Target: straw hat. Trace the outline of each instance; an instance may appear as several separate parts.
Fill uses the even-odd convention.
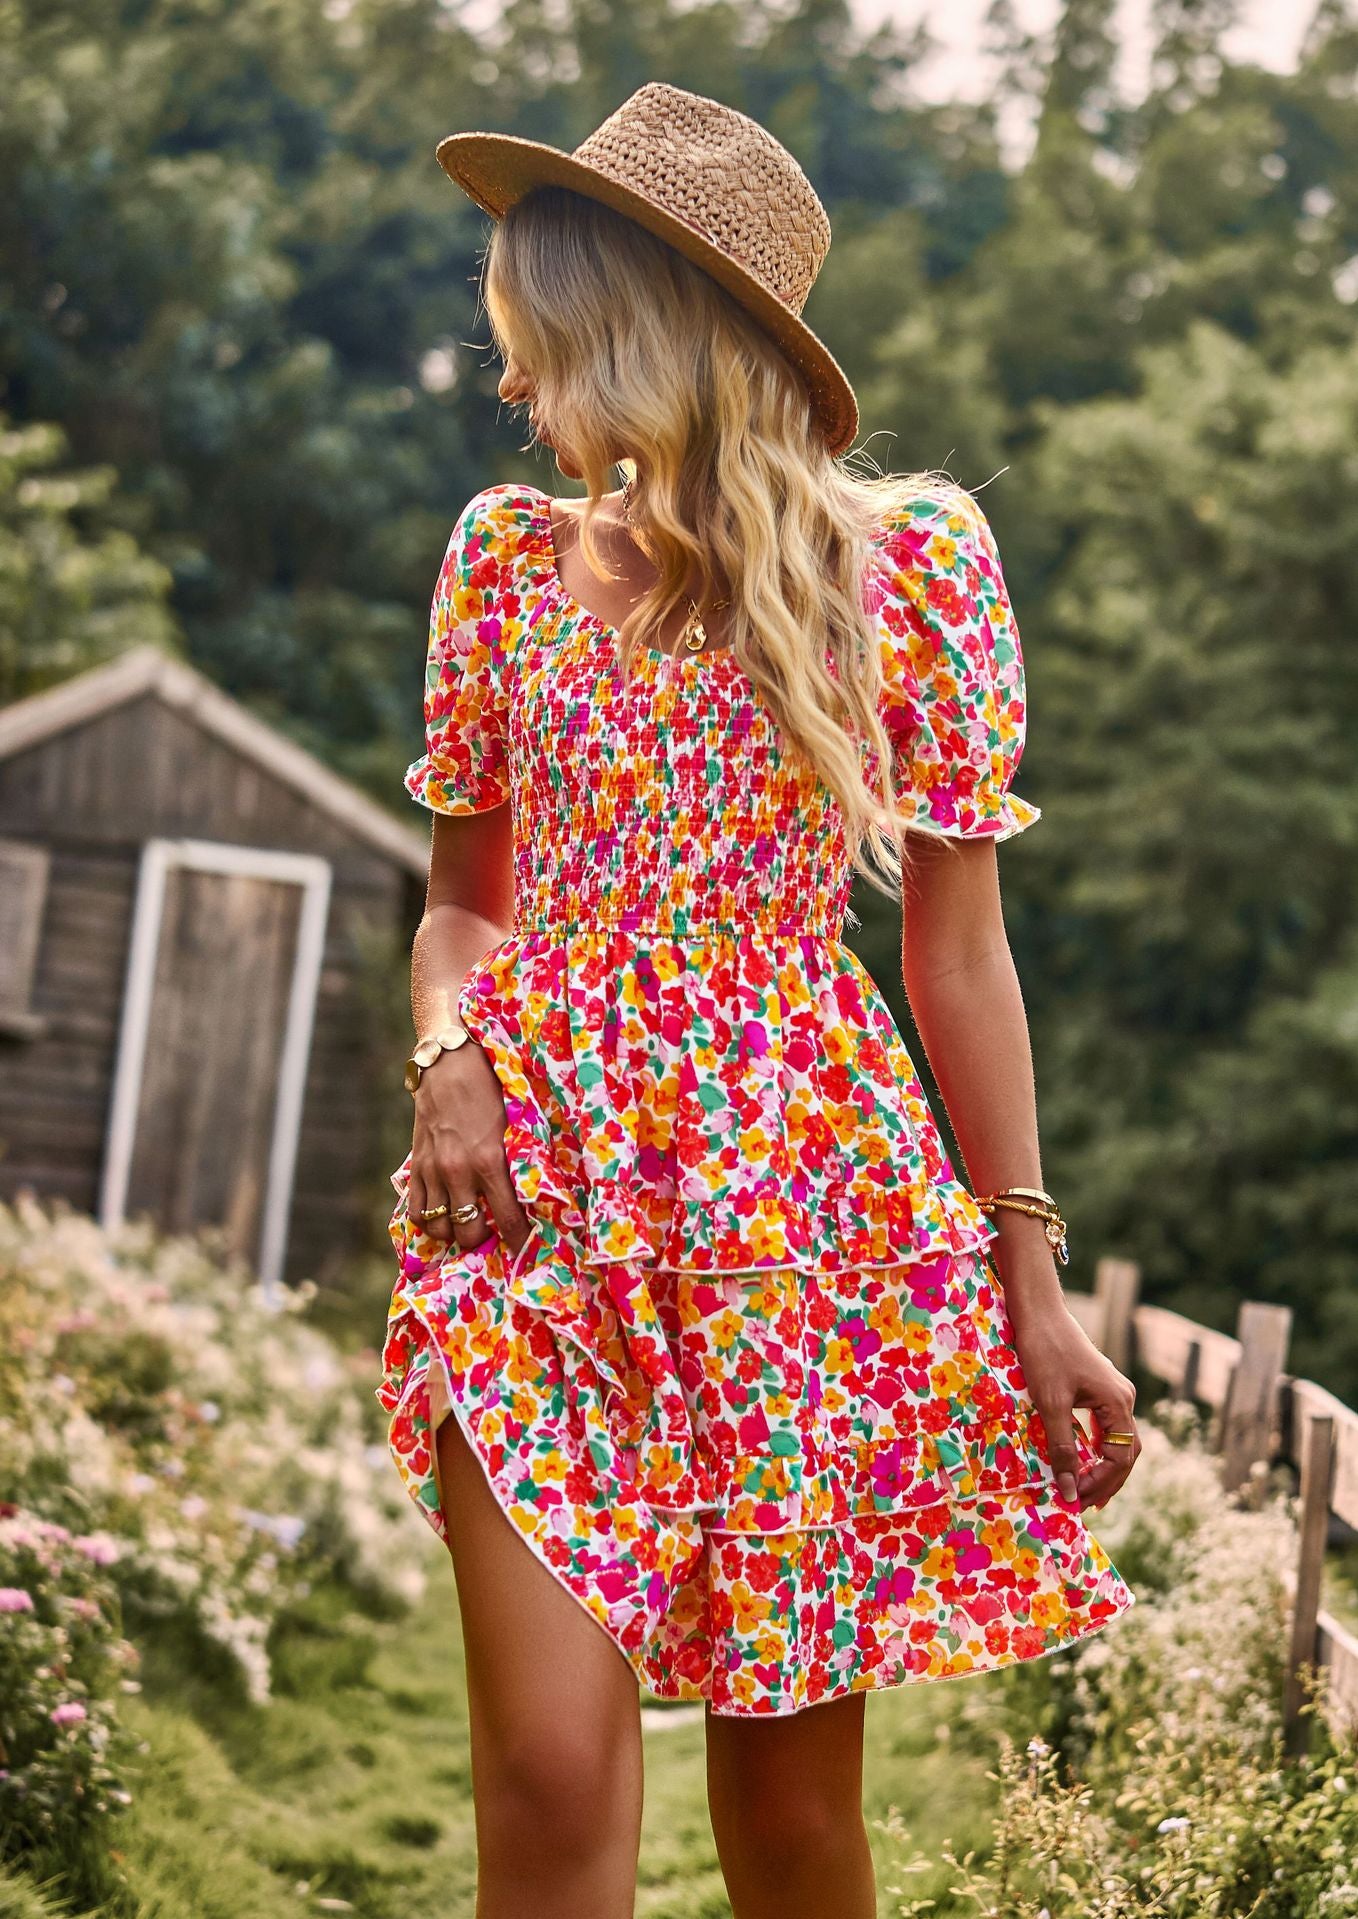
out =
[[[823,205],[794,156],[755,120],[721,102],[660,82],[640,87],[571,152],[512,135],[472,131],[446,136],[435,150],[444,170],[481,208],[498,220],[521,195],[542,184],[568,187],[629,215],[702,267],[751,312],[799,370],[832,455],[847,449],[858,432],[858,407],[850,382],[826,346],[799,317],[830,244],[830,224]]]

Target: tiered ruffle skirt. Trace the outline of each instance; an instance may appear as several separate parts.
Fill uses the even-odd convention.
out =
[[[448,1411],[459,1420],[501,1508],[534,1554],[603,1627],[650,1691],[733,1715],[783,1714],[861,1689],[969,1674],[1048,1654],[1105,1626],[1135,1597],[1055,1481],[987,1248],[994,1231],[949,1168],[917,1075],[885,1003],[851,948],[816,936],[712,931],[678,940],[605,930],[515,933],[466,977],[458,1012],[491,1061],[505,1099],[505,1149],[517,1195],[534,1225],[516,1257],[495,1230],[471,1251],[443,1245],[406,1216],[409,1158],[391,1178],[399,1200],[389,1226],[398,1261],[379,1387],[395,1463],[424,1518],[446,1539],[434,1454],[434,1428]]]

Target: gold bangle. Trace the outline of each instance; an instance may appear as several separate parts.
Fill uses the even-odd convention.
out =
[[[1059,1263],[1065,1265],[1069,1263],[1067,1228],[1054,1199],[1049,1195],[1036,1192],[1032,1189],[1010,1188],[1001,1193],[977,1198],[976,1203],[981,1211],[989,1216],[997,1208],[1006,1207],[1029,1216],[1043,1219],[1045,1223],[1045,1236]],[[1029,1196],[1042,1202],[1038,1204],[1029,1203]]]

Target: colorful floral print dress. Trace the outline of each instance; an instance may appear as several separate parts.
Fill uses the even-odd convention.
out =
[[[555,568],[548,495],[505,483],[472,498],[449,543],[433,604],[425,688],[426,752],[405,774],[412,799],[449,815],[512,805],[515,929],[464,978],[458,1014],[488,1055],[505,1097],[507,1162],[533,1230],[516,1258],[495,1232],[469,1252],[431,1238],[406,1213],[410,1158],[397,1170],[390,1231],[398,1262],[379,1387],[397,1468],[424,1518],[446,1539],[432,1441],[441,1417],[456,1415],[503,1511],[536,1556],[605,1630],[650,1692],[737,1716],[782,1715],[858,1690],[972,1674],[1044,1655],[1106,1626],[1135,1597],[1056,1483],[987,1248],[995,1230],[951,1168],[911,1057],[873,980],[842,937],[853,873],[830,790],[781,746],[772,717],[729,650],[677,657],[648,648],[628,690],[617,673],[614,630],[569,596]],[[866,586],[884,648],[883,718],[918,825],[950,836],[1011,838],[1040,815],[1010,790],[1024,740],[1024,682],[1018,634],[989,525],[928,496],[883,526]]]

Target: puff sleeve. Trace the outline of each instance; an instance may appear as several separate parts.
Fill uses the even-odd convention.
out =
[[[921,829],[959,838],[1008,839],[1041,818],[1040,809],[1011,791],[1026,738],[1026,691],[1019,631],[1009,600],[995,538],[979,505],[966,494],[959,500],[920,498],[888,517],[880,550],[883,565],[877,614],[883,649],[884,685],[879,709],[893,750],[893,770],[908,822]]]
[[[431,606],[424,692],[425,753],[405,770],[404,787],[414,800],[436,812],[457,815],[475,813],[504,803],[510,795],[504,679],[505,654],[500,600],[507,583],[507,571],[496,545],[490,488],[470,500],[454,528],[441,567]]]

